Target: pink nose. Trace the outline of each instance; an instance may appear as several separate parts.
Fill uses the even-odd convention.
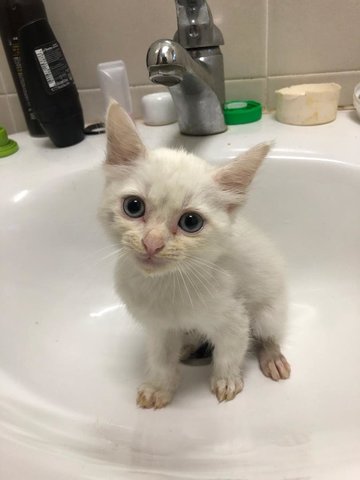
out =
[[[148,232],[150,233],[146,234],[142,241],[144,247],[146,251],[149,256],[153,256],[159,252],[163,249],[165,245],[164,242],[162,235],[156,232]]]

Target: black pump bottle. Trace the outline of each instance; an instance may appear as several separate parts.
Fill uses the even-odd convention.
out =
[[[0,0],[0,32],[3,45],[9,66],[23,112],[29,133],[33,136],[44,136],[45,132],[36,118],[29,99],[25,84],[20,56],[19,42],[18,33],[20,28],[31,21],[41,18],[46,18],[46,12],[42,1],[22,0]]]
[[[84,119],[78,93],[72,75],[61,48],[47,20],[43,18],[31,22],[20,28],[19,33],[20,56],[22,64],[25,84],[34,113],[46,133],[57,147],[66,147],[80,142],[84,137]]]
[[[84,124],[83,115],[78,93],[69,67],[59,44],[48,22],[44,5],[42,0],[0,0],[0,27],[2,39],[30,133],[35,136],[46,133],[57,147],[69,146],[80,142],[84,137]]]

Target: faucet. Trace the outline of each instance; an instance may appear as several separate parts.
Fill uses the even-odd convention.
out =
[[[208,135],[222,132],[226,130],[223,111],[225,96],[223,58],[219,46],[224,44],[222,33],[214,24],[211,12],[205,0],[175,0],[178,28],[173,40],[163,39],[155,41],[150,47],[147,53],[147,66],[150,80],[154,83],[167,86],[172,96],[178,115],[178,121],[181,133],[189,135]]]

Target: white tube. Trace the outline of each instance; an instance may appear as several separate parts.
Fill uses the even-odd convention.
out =
[[[124,62],[121,60],[101,63],[97,65],[97,70],[98,78],[104,101],[104,116],[111,101],[114,100],[120,104],[131,116],[132,112],[132,105],[129,85],[126,67]]]

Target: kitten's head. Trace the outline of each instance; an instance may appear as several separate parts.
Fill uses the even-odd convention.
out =
[[[243,202],[245,193],[256,171],[269,150],[269,145],[265,144],[258,145],[225,166],[217,168],[211,166],[201,159],[182,150],[163,149],[147,150],[141,141],[130,118],[117,104],[113,103],[109,108],[107,120],[107,131],[106,184],[100,213],[104,224],[112,237],[131,261],[146,275],[158,275],[191,265],[211,265],[226,248],[227,240],[231,234],[231,227],[234,220],[234,214]]]

